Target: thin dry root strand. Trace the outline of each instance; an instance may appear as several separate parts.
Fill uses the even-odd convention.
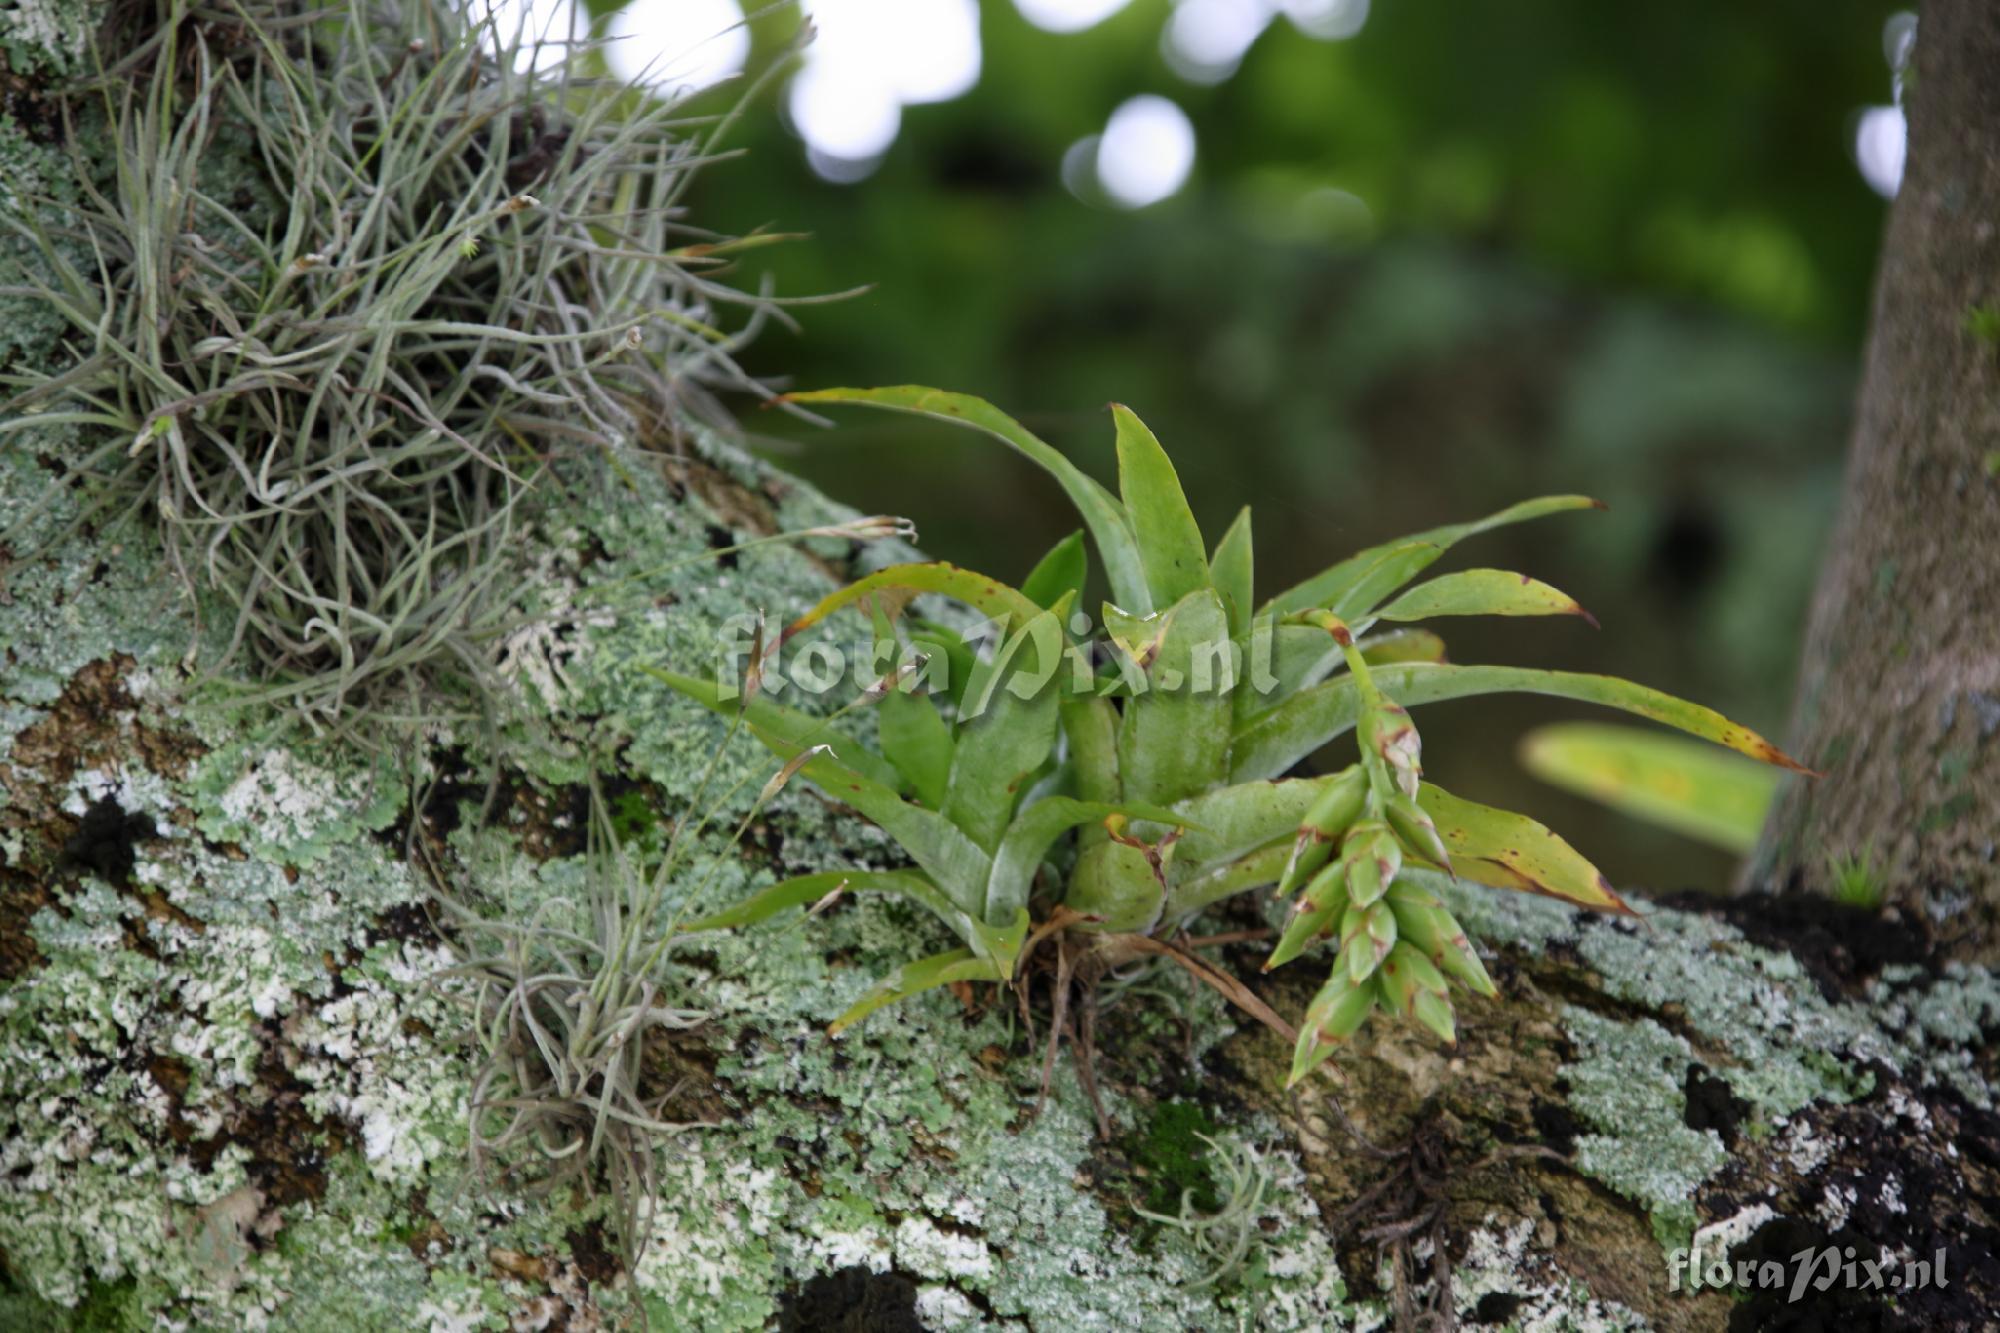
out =
[[[1141,957],[1164,957],[1292,1044],[1298,1032],[1241,981],[1192,952],[1192,947],[1249,941],[1269,937],[1270,931],[1242,931],[1180,943],[1133,933],[1081,934],[1070,929],[1089,918],[1069,908],[1059,906],[1029,934],[1017,959],[1014,992],[1031,1045],[1037,1038],[1029,1000],[1030,981],[1041,945],[1052,940],[1055,948],[1050,1028],[1044,1047],[1040,1088],[1032,1115],[1039,1116],[1048,1099],[1059,1045],[1067,1031],[1076,1060],[1079,1080],[1092,1106],[1100,1139],[1109,1140],[1113,1133],[1096,1078],[1095,1061],[1096,988],[1106,974]]]
[[[1391,1303],[1397,1333],[1417,1333],[1418,1329],[1446,1333],[1456,1328],[1446,1221],[1453,1177],[1471,1176],[1513,1158],[1537,1158],[1568,1166],[1571,1159],[1539,1145],[1501,1147],[1468,1164],[1453,1167],[1446,1142],[1433,1123],[1423,1120],[1400,1151],[1386,1151],[1362,1135],[1332,1098],[1328,1099],[1341,1123],[1370,1156],[1392,1163],[1390,1170],[1339,1213],[1332,1226],[1336,1238],[1365,1222],[1353,1235],[1357,1240],[1374,1243],[1378,1255],[1391,1261]],[[1416,1243],[1423,1238],[1430,1242],[1428,1289],[1419,1300]]]

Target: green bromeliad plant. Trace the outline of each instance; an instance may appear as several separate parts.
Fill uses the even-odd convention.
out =
[[[863,696],[879,706],[879,752],[816,745],[826,723],[760,693],[758,650],[743,683],[656,672],[669,685],[742,722],[814,784],[883,827],[915,862],[909,870],[831,869],[782,882],[693,928],[740,926],[845,890],[897,893],[921,903],[950,927],[962,947],[903,965],[836,1022],[836,1030],[905,995],[961,980],[1018,981],[1039,944],[1057,944],[1056,1028],[1071,984],[1148,955],[1169,956],[1280,1031],[1293,1031],[1248,990],[1174,940],[1195,914],[1229,896],[1272,885],[1294,901],[1266,969],[1327,943],[1332,969],[1296,1032],[1292,1081],[1305,1076],[1380,1007],[1416,1020],[1448,1042],[1455,1038],[1449,982],[1489,996],[1494,988],[1463,930],[1433,890],[1446,874],[1612,912],[1630,911],[1601,874],[1564,841],[1532,819],[1458,798],[1422,780],[1420,740],[1405,705],[1508,691],[1553,695],[1619,708],[1783,767],[1798,766],[1764,738],[1703,707],[1616,677],[1444,662],[1442,640],[1411,623],[1456,615],[1585,615],[1573,598],[1522,574],[1479,568],[1409,584],[1458,541],[1499,526],[1596,504],[1583,496],[1547,497],[1369,549],[1261,602],[1254,594],[1250,514],[1244,510],[1212,549],[1204,542],[1167,454],[1134,413],[1115,405],[1119,495],[984,401],[921,387],[798,393],[796,402],[862,404],[958,422],[993,435],[1050,471],[1080,511],[1111,588],[1098,645],[1077,605],[1087,570],[1081,532],[1056,547],[1018,588],[946,563],[899,564],[838,590],[791,625],[778,643],[848,607],[869,615],[877,651],[907,655]],[[992,644],[976,653],[971,634],[904,614],[925,593],[955,600],[985,618]],[[1288,776],[1300,761],[1350,729],[1358,736],[1358,761],[1330,776]]]

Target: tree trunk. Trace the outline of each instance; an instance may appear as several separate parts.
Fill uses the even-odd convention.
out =
[[[1825,776],[1792,784],[1774,811],[1748,879],[1755,884],[1827,886],[1836,859],[1872,860],[1892,896],[1926,906],[1963,951],[1989,955],[2000,932],[2000,874],[1995,865],[1995,830],[2000,821],[2000,415],[2000,59],[2000,10],[1982,0],[1939,0],[1924,6],[1908,89],[1909,157],[1884,242],[1844,503],[1813,607],[1794,721],[1795,752]]]

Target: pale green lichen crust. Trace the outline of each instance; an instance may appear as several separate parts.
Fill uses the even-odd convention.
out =
[[[4,55],[7,70],[20,74],[68,74],[80,69],[87,54],[90,34],[103,20],[105,7],[101,0],[9,0],[0,7],[0,55]]]
[[[1974,1063],[1982,1032],[2000,1023],[2000,983],[1989,970],[1948,963],[1934,978],[1917,969],[1891,970],[1859,999],[1828,999],[1793,955],[1754,945],[1735,927],[1714,917],[1671,910],[1650,910],[1642,922],[1584,914],[1557,902],[1466,887],[1451,892],[1451,907],[1470,931],[1489,945],[1513,945],[1530,954],[1569,949],[1596,975],[1607,1006],[1563,1005],[1560,1015],[1577,1057],[1564,1068],[1572,1108],[1589,1127],[1576,1141],[1577,1165],[1647,1210],[1664,1247],[1685,1246],[1698,1225],[1697,1195],[1731,1157],[1716,1130],[1688,1128],[1685,1087],[1691,1067],[1721,1081],[1749,1107],[1748,1131],[1759,1138],[1784,1130],[1809,1108],[1843,1104],[1867,1095],[1875,1086],[1873,1067],[1887,1067],[1915,1088],[1942,1088],[1980,1107],[1992,1107],[1992,1090]],[[1672,1020],[1673,1030],[1653,1018],[1629,1012],[1635,1008]]]

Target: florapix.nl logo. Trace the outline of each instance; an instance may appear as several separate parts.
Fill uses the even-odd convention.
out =
[[[1803,1301],[1807,1294],[1832,1290],[1892,1292],[1949,1287],[1946,1250],[1938,1248],[1928,1257],[1900,1255],[1885,1249],[1871,1255],[1853,1246],[1831,1246],[1803,1249],[1783,1259],[1732,1259],[1724,1246],[1705,1250],[1698,1239],[1693,1247],[1678,1247],[1668,1252],[1669,1291],[1688,1292],[1708,1288],[1741,1292],[1783,1290],[1789,1302]]]
[[[1155,662],[1169,623],[1165,616],[1118,618],[1100,627],[1082,612],[1071,612],[1065,624],[1048,611],[1019,625],[989,618],[951,629],[949,639],[957,652],[929,650],[925,632],[900,638],[885,631],[844,641],[829,634],[770,634],[761,615],[743,614],[726,619],[718,629],[714,678],[722,699],[735,698],[748,680],[756,683],[749,693],[817,697],[848,689],[875,697],[891,688],[957,697],[960,718],[980,717],[1000,689],[1024,701],[1053,686],[1068,695],[1229,694],[1245,683],[1257,696],[1272,695],[1282,684],[1280,673],[1307,678],[1328,671],[1339,658],[1339,642],[1323,632],[1311,636],[1313,654],[1303,654],[1284,636],[1294,628],[1265,617],[1239,638],[1224,632],[1186,646],[1182,666]],[[1306,663],[1294,660],[1308,655],[1324,660]]]

